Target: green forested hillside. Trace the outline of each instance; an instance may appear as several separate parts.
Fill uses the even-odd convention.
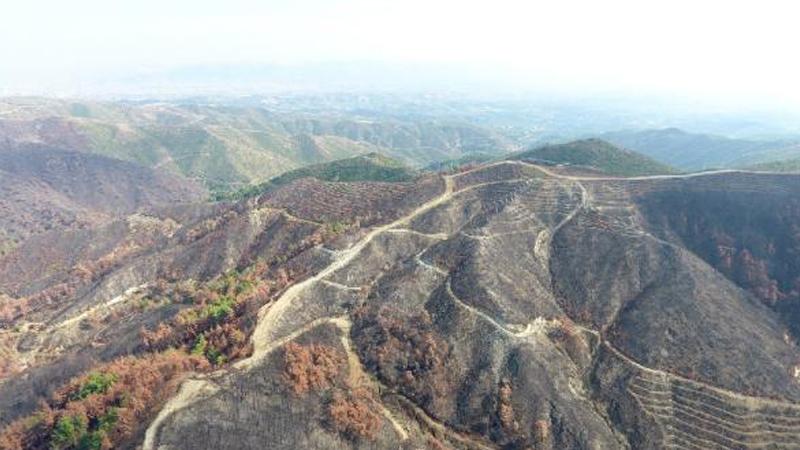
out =
[[[312,165],[290,171],[276,177],[264,183],[254,186],[245,188],[230,194],[217,195],[217,199],[238,199],[254,196],[264,192],[271,188],[281,186],[301,178],[310,177],[325,181],[367,181],[398,182],[411,181],[417,176],[416,171],[393,159],[377,153],[367,154],[326,163]]]
[[[512,156],[513,159],[528,159],[557,164],[566,164],[594,169],[611,175],[630,176],[675,173],[674,169],[645,156],[619,147],[599,139],[587,139],[561,144],[538,147]]]
[[[491,161],[497,157],[497,155],[493,155],[486,153],[476,152],[474,153],[470,153],[458,158],[434,162],[424,168],[427,170],[438,172],[456,169],[471,164],[479,164]]]
[[[796,140],[769,140],[737,139],[709,134],[691,133],[674,128],[633,131],[624,131],[602,134],[601,138],[615,144],[635,151],[682,170],[691,171],[725,167],[744,167],[766,161],[788,158],[792,155],[800,155],[800,148]]]
[[[800,158],[795,158],[793,159],[781,160],[752,165],[748,168],[755,170],[763,171],[786,172],[800,172]]]

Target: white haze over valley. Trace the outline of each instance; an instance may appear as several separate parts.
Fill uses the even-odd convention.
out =
[[[565,96],[655,97],[686,100],[687,104],[706,104],[776,111],[800,110],[800,60],[797,56],[800,8],[796,2],[767,0],[745,2],[680,0],[665,2],[624,0],[602,1],[491,1],[275,0],[259,1],[161,0],[119,1],[101,0],[45,1],[5,2],[0,20],[0,95],[109,96],[187,94],[206,92],[243,94],[299,90],[459,90],[472,93],[547,93]]]

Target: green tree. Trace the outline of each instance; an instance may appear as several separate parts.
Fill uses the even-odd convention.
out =
[[[87,426],[87,422],[85,418],[81,416],[62,416],[57,422],[53,429],[50,440],[51,444],[51,449],[55,450],[59,450],[78,445],[81,439],[86,432]]]

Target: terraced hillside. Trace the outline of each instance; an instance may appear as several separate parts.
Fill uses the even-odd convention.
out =
[[[218,203],[208,210],[178,209],[136,219],[73,241],[107,242],[104,246],[88,245],[77,262],[65,250],[51,270],[37,275],[23,270],[36,264],[44,248],[58,249],[59,239],[31,243],[13,259],[0,259],[0,282],[8,305],[29,304],[29,309],[11,309],[2,341],[13,362],[0,386],[5,428],[0,445],[38,448],[60,441],[67,425],[80,432],[76,440],[102,438],[117,448],[171,449],[226,448],[641,449],[796,449],[800,440],[800,355],[786,309],[760,296],[758,286],[725,271],[703,251],[700,236],[709,230],[729,233],[734,244],[758,256],[783,293],[797,274],[788,248],[763,254],[752,245],[768,238],[794,240],[793,198],[800,198],[800,177],[741,172],[623,177],[616,175],[563,173],[562,169],[513,159],[402,183],[328,182],[307,177],[237,204]],[[116,389],[142,362],[107,363],[122,354],[132,354],[165,372],[163,358],[180,358],[168,373],[163,403],[148,395],[139,410],[119,400]],[[66,383],[39,412],[40,421],[22,418],[37,409],[29,388],[45,396],[56,378]],[[722,198],[739,208],[697,209],[693,203]],[[109,253],[109,264],[88,271],[69,268],[98,258]],[[63,283],[74,288],[59,297],[37,295]],[[111,408],[126,420],[108,418]],[[143,326],[142,341],[130,336]],[[767,237],[754,235],[762,226]]]

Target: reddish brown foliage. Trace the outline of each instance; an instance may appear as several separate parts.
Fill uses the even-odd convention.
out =
[[[35,448],[37,444],[35,438],[39,435],[49,433],[48,427],[52,427],[56,420],[55,414],[47,403],[42,402],[39,407],[37,413],[26,418],[15,421],[10,424],[0,433],[0,449],[5,450],[18,450],[28,448]],[[44,447],[43,443],[38,446]]]
[[[109,253],[95,260],[80,262],[70,269],[69,276],[65,281],[55,284],[28,297],[17,299],[11,299],[0,297],[0,324],[11,323],[32,311],[58,304],[72,297],[81,286],[97,280],[112,270],[119,262],[137,251],[139,247],[133,243],[125,242]]]
[[[31,311],[35,311],[48,306],[56,305],[73,296],[77,290],[81,282],[80,280],[74,279],[68,282],[60,283],[54,285],[31,296],[17,299],[0,299],[0,326],[4,323],[12,323]]]
[[[429,437],[426,441],[426,443],[429,449],[434,450],[449,450],[450,448],[437,439],[432,437]]]
[[[82,261],[75,265],[70,271],[71,276],[83,282],[95,281],[108,273],[118,265],[122,261],[134,254],[140,249],[139,245],[133,242],[126,241],[120,244],[109,253],[95,260],[86,261]]]
[[[514,434],[519,431],[519,424],[516,420],[514,410],[511,403],[512,389],[510,381],[506,380],[502,380],[499,387],[498,398],[498,406],[497,413],[501,426],[506,433]]]
[[[239,321],[231,321],[216,326],[204,333],[209,347],[215,349],[225,356],[227,361],[233,360],[249,356],[252,352],[252,346],[241,326]]]
[[[181,240],[185,243],[190,243],[200,239],[205,236],[223,227],[227,224],[236,219],[238,215],[236,211],[228,211],[223,215],[205,220],[186,232],[185,237]]]
[[[144,350],[161,351],[171,348],[182,348],[191,351],[201,336],[206,342],[209,359],[216,364],[247,356],[251,352],[250,344],[247,338],[253,329],[258,309],[270,300],[273,294],[293,280],[285,276],[285,272],[279,269],[276,278],[266,279],[261,278],[264,271],[256,267],[242,274],[231,273],[196,287],[179,287],[168,284],[157,288],[153,294],[171,298],[175,302],[191,304],[170,321],[160,323],[155,330],[142,329],[140,333]]]
[[[144,329],[141,330],[140,335],[144,345],[149,349],[168,348],[178,343],[178,341],[172,339],[176,336],[171,325],[161,322],[156,329],[151,331]]]
[[[296,394],[304,394],[310,391],[318,391],[332,387],[340,373],[341,366],[347,358],[333,347],[318,344],[302,345],[291,342],[285,346],[284,355],[285,366],[284,371],[284,377]]]
[[[10,324],[15,320],[25,314],[29,308],[27,299],[16,299],[0,294],[0,326]]]
[[[560,317],[555,320],[555,326],[549,329],[548,333],[548,337],[557,343],[561,344],[567,352],[570,357],[575,361],[579,361],[582,355],[585,357],[589,351],[588,344],[576,325],[568,316]]]
[[[162,351],[169,348],[182,348],[188,351],[193,351],[199,339],[205,340],[207,349],[205,353],[211,362],[217,365],[247,356],[253,351],[248,338],[255,327],[258,310],[267,303],[279,292],[306,274],[289,272],[285,267],[258,260],[243,272],[231,272],[199,285],[189,286],[165,282],[153,289],[153,295],[172,299],[173,303],[191,304],[166,323],[162,323],[154,330],[143,329],[140,333],[144,351]]]
[[[375,372],[387,385],[399,387],[402,392],[424,405],[429,405],[436,400],[446,398],[448,389],[454,384],[446,367],[446,361],[449,349],[448,345],[436,332],[427,313],[405,319],[390,310],[374,311],[361,310],[356,312],[354,335],[362,360],[369,369]]]
[[[169,352],[140,358],[127,357],[93,368],[93,373],[74,378],[56,392],[49,402],[43,404],[35,414],[14,422],[0,434],[0,449],[49,448],[54,427],[61,417],[76,417],[88,424],[96,423],[109,413],[115,414],[113,426],[104,433],[103,448],[113,448],[132,436],[140,425],[148,422],[149,417],[159,404],[171,395],[181,375],[189,371],[208,369],[208,364],[204,359],[177,352]],[[93,376],[99,375],[115,380],[102,390],[82,391]]]
[[[372,393],[365,389],[356,389],[348,395],[339,392],[335,393],[328,408],[331,424],[336,431],[353,440],[363,439],[374,440],[379,432],[383,422],[379,414],[375,412],[376,406]]]
[[[787,300],[794,302],[800,300],[800,291],[795,284],[800,270],[800,200],[795,196],[774,195],[775,185],[759,185],[764,179],[750,178],[746,184],[747,188],[741,194],[731,195],[729,190],[716,190],[692,192],[676,191],[650,193],[640,198],[644,212],[650,223],[676,234],[686,246],[729,278],[770,306],[775,306]],[[733,189],[736,184],[732,179],[728,188]]]
[[[533,435],[535,443],[537,446],[537,448],[549,448],[551,439],[551,424],[549,420],[539,419],[534,422],[533,427]]]

